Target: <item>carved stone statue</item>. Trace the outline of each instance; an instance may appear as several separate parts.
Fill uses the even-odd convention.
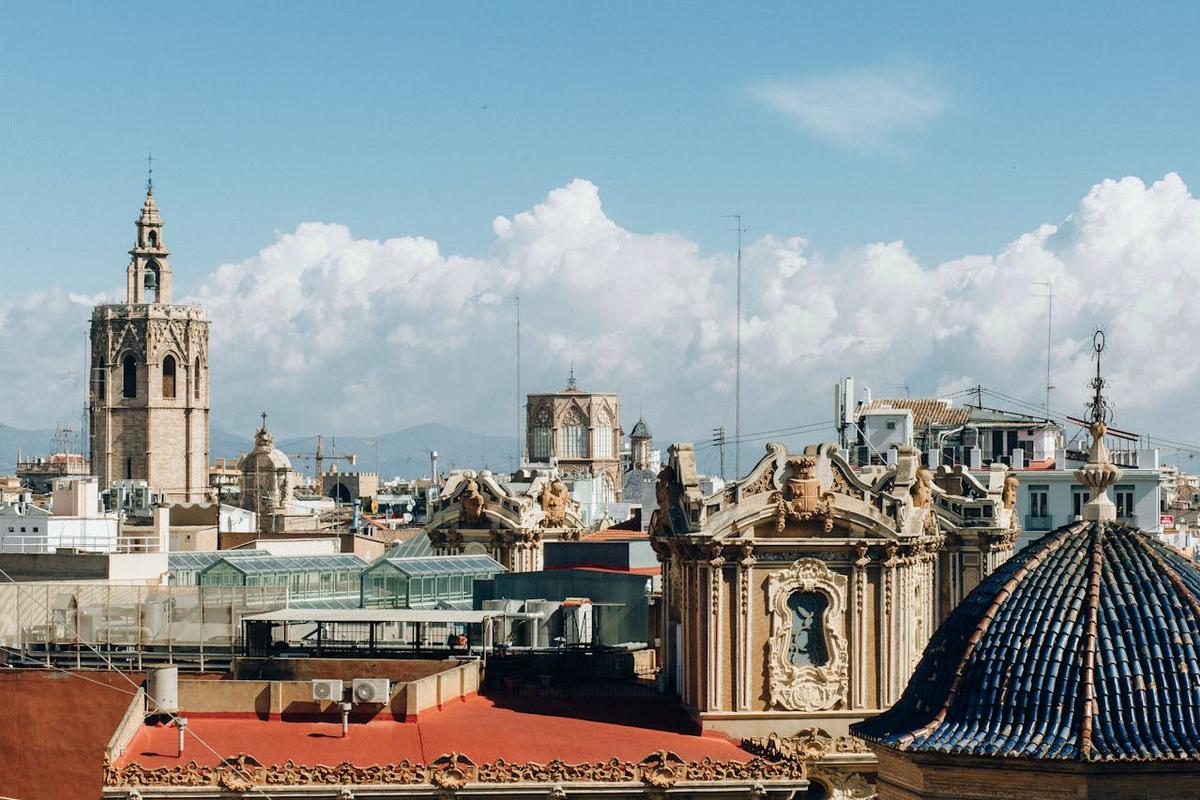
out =
[[[914,508],[929,508],[932,502],[933,492],[933,474],[928,468],[921,466],[916,473],[916,479],[911,489],[910,494]]]
[[[1010,474],[1005,477],[1002,493],[1002,503],[1004,508],[1008,509],[1012,509],[1016,506],[1019,481],[1015,475]]]
[[[462,508],[464,518],[467,522],[474,523],[479,522],[486,506],[486,501],[475,480],[470,480],[464,490],[459,497],[459,502]]]
[[[565,523],[567,509],[570,499],[568,490],[562,480],[557,477],[544,488],[541,495],[541,504],[544,515],[541,524],[546,527],[559,527]]]

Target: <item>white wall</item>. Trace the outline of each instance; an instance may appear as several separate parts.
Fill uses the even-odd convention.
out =
[[[872,454],[878,454],[886,457],[887,451],[894,446],[913,445],[913,428],[912,413],[907,409],[878,409],[865,412],[862,418],[863,439],[872,449]]]
[[[314,555],[335,554],[340,552],[340,540],[336,538],[303,538],[301,539],[258,539],[236,549],[241,550],[261,550],[274,555]]]
[[[1019,470],[1014,473],[1019,482],[1016,508],[1022,530],[1018,543],[1018,549],[1052,530],[1074,521],[1073,489],[1086,489],[1074,475],[1074,470]],[[1129,522],[1147,532],[1156,533],[1161,531],[1159,520],[1161,491],[1159,471],[1144,469],[1124,469],[1122,478],[1109,492],[1109,497],[1115,501],[1115,487],[1132,486],[1134,495],[1134,516]],[[1048,494],[1049,527],[1045,530],[1030,530],[1030,489],[1037,486],[1046,486]],[[975,473],[977,477],[986,481],[986,473]]]

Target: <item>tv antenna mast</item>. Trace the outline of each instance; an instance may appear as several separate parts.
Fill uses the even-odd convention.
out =
[[[1047,313],[1047,351],[1046,356],[1045,411],[1047,419],[1051,417],[1050,404],[1050,397],[1052,388],[1051,377],[1052,319],[1053,287],[1052,281],[1039,281],[1034,284],[1047,287],[1048,308]],[[1101,350],[1103,345],[1101,335]]]
[[[742,234],[745,230],[742,224],[742,215],[738,213],[724,215],[736,221],[737,230],[736,305],[735,338],[735,421],[734,444],[735,480],[740,479],[741,475],[740,465],[741,435],[740,429],[741,423],[740,407],[741,379],[740,359],[741,349],[741,323],[742,319],[741,302],[742,272]]]

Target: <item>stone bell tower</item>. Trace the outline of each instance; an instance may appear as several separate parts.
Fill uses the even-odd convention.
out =
[[[91,463],[102,490],[121,480],[143,479],[169,502],[199,502],[208,498],[207,471],[209,444],[208,319],[202,306],[171,304],[172,277],[160,214],[153,193],[152,182],[148,180],[146,196],[136,226],[136,237],[127,271],[127,301],[95,306],[91,322],[91,354],[90,397]]]

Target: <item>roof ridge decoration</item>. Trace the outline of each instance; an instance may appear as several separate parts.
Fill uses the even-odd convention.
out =
[[[1096,709],[1096,690],[1095,681],[1098,633],[1098,614],[1100,603],[1100,588],[1103,565],[1104,525],[1094,525],[1091,530],[1089,538],[1089,582],[1085,597],[1086,607],[1086,625],[1082,644],[1083,656],[1083,684],[1080,696],[1080,712],[1081,722],[1078,751],[1086,757],[1093,756],[1095,748],[1092,743],[1093,720]]]
[[[1100,522],[1115,522],[1117,515],[1115,506],[1108,496],[1107,489],[1122,477],[1122,471],[1111,463],[1103,439],[1107,429],[1108,406],[1102,392],[1106,383],[1101,374],[1101,354],[1105,346],[1105,338],[1102,331],[1096,330],[1093,340],[1094,357],[1096,362],[1096,376],[1092,379],[1093,397],[1089,404],[1090,418],[1089,430],[1093,439],[1087,464],[1075,472],[1076,478],[1090,489],[1091,500],[1083,506],[1081,515],[1084,520]]]

